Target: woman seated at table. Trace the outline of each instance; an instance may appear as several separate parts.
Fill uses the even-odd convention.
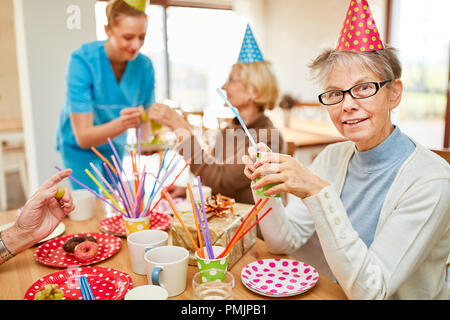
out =
[[[149,110],[149,118],[157,121],[173,130],[178,137],[179,141],[183,141],[178,148],[186,161],[192,156],[191,172],[196,176],[200,176],[203,185],[211,187],[213,194],[221,194],[233,198],[240,203],[254,203],[250,188],[250,182],[243,173],[244,166],[242,158],[249,146],[249,140],[246,136],[238,120],[234,118],[228,126],[220,132],[216,139],[212,154],[206,153],[201,147],[196,137],[192,135],[191,125],[180,115],[169,107],[161,104],[156,104]],[[269,62],[257,57],[247,56],[247,48],[242,48],[239,61],[233,65],[227,82],[221,88],[226,91],[228,99],[233,106],[237,108],[241,117],[251,133],[256,133],[255,141],[264,141],[273,149],[284,152],[285,146],[279,130],[274,127],[270,119],[265,115],[263,111],[273,109],[278,98],[278,86]],[[171,190],[172,196],[186,195],[185,188],[178,187]],[[253,37],[248,26],[244,42]],[[232,150],[228,144],[233,143]],[[236,143],[233,137],[238,137]]]
[[[317,157],[310,168],[306,168],[289,156],[275,153],[256,160],[256,150],[250,146],[249,157],[245,157],[246,166],[245,173],[252,181],[252,189],[258,189],[270,183],[280,183],[266,191],[267,196],[284,191],[297,197],[284,208],[278,200],[271,199],[267,205],[273,207],[273,211],[260,222],[261,231],[270,251],[274,253],[293,253],[303,246],[316,231],[326,261],[334,276],[349,298],[354,299],[449,299],[449,289],[445,282],[447,257],[449,253],[450,191],[450,166],[442,159],[403,133],[391,121],[390,112],[399,105],[402,95],[401,66],[394,49],[390,47],[385,48],[377,36],[378,43],[372,46],[380,50],[364,52],[358,47],[325,51],[309,66],[315,71],[325,88],[319,99],[327,108],[334,125],[348,141],[328,146]],[[255,179],[269,171],[274,173],[256,182]],[[258,148],[262,151],[269,151],[262,143]],[[304,261],[308,263],[307,257],[303,256]]]

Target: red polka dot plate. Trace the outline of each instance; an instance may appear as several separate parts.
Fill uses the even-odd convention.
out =
[[[100,233],[78,233],[75,234],[59,237],[41,244],[34,252],[34,256],[37,261],[47,266],[64,268],[76,266],[82,266],[94,264],[109,258],[119,250],[121,246],[121,239],[112,235]],[[80,236],[82,235],[93,236],[96,240],[99,246],[97,255],[94,259],[84,262],[78,261],[73,255],[69,255],[63,248],[63,244],[69,239],[75,236]]]
[[[262,295],[272,297],[284,297],[298,295],[314,287],[318,280],[319,274],[315,268],[307,264],[300,261],[287,259],[263,259],[251,263],[245,266],[241,272],[241,281],[249,290]]]
[[[79,276],[86,276],[95,300],[118,300],[122,299],[132,286],[132,278],[126,273],[111,268],[97,267],[73,267],[44,276],[31,285],[24,297],[25,300],[34,300],[35,294],[43,285],[50,284],[56,284],[64,294],[62,300],[83,300],[82,294],[80,289]]]
[[[125,226],[123,216],[120,214],[101,220],[99,224],[99,229],[103,232],[122,237],[126,237],[126,233]],[[159,212],[153,212],[150,217],[150,228],[164,231],[171,227],[172,220],[173,220],[171,216],[165,213]]]

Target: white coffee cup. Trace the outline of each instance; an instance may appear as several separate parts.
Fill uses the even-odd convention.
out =
[[[144,257],[146,268],[148,283],[154,285],[159,285],[167,290],[170,297],[181,294],[186,288],[189,251],[183,247],[175,246],[160,246],[145,253]]]
[[[68,215],[71,220],[78,221],[87,220],[93,217],[96,198],[92,193],[87,190],[83,189],[72,190],[71,192],[75,208],[72,212]]]
[[[124,300],[167,300],[168,296],[168,294],[167,290],[160,286],[152,285],[141,285],[143,286],[138,286],[128,291],[124,298]]]
[[[127,237],[127,244],[132,267],[133,272],[138,274],[145,275],[145,266],[144,255],[147,251],[160,246],[166,246],[168,243],[168,233],[160,230],[151,229],[149,230],[143,230],[135,232],[131,234]]]

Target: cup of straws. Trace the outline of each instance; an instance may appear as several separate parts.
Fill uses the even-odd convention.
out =
[[[124,169],[122,162],[110,138],[108,138],[108,142],[112,150],[111,161],[105,158],[94,146],[90,148],[103,162],[103,168],[107,175],[101,173],[99,169],[92,163],[89,163],[97,178],[86,168],[85,173],[89,176],[102,192],[102,196],[72,176],[68,177],[73,181],[91,193],[115,211],[121,213],[125,222],[126,235],[128,236],[134,232],[149,229],[151,224],[150,215],[163,197],[160,191],[169,190],[181,174],[190,163],[191,159],[188,160],[180,172],[175,177],[170,185],[163,187],[169,178],[173,176],[173,172],[182,158],[174,151],[169,161],[166,161],[170,148],[166,148],[157,173],[147,172],[145,163],[140,171],[140,140],[138,144],[138,151],[130,150],[132,169],[127,173]],[[144,197],[145,191],[145,185],[148,175],[153,176],[154,180],[152,189],[148,197]],[[141,129],[139,129],[139,141],[141,136]],[[54,166],[57,170],[61,171],[60,167]],[[129,176],[130,171],[132,176]]]
[[[195,252],[195,256],[197,263],[198,271],[203,273],[199,280],[202,282],[207,282],[214,281],[218,280],[223,282],[225,279],[225,272],[217,272],[217,270],[223,271],[227,271],[228,267],[229,253],[221,257],[218,256],[226,249],[221,246],[212,246],[213,253],[213,257],[211,259],[208,255],[208,253],[205,247],[203,247],[203,254],[199,255],[200,251]]]
[[[187,235],[196,251],[195,255],[197,262],[198,270],[203,275],[197,280],[201,282],[220,281],[225,281],[225,274],[228,268],[228,262],[231,251],[235,244],[240,240],[262,219],[273,209],[270,208],[258,218],[256,218],[258,214],[268,202],[269,198],[261,199],[257,202],[246,216],[226,247],[216,246],[212,245],[205,208],[204,200],[202,194],[202,184],[199,176],[197,177],[201,207],[200,209],[193,194],[191,186],[187,182],[187,188],[193,211],[197,234],[198,244],[192,236],[177,211],[172,199],[168,193],[163,190],[163,195],[167,200],[173,211]],[[216,272],[220,270],[223,272]],[[203,215],[199,212],[202,211]]]

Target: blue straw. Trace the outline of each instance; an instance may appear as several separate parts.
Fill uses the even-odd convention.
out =
[[[168,169],[175,158],[177,154],[178,153],[174,152],[172,157],[167,166]],[[166,174],[167,176],[168,171],[166,169],[165,175],[164,174],[163,179],[165,176]]]
[[[85,287],[84,289],[84,285],[83,278],[82,277],[78,277],[80,288],[82,295],[84,300],[90,300],[90,298],[86,292]]]
[[[130,193],[133,194],[133,190],[130,183],[130,179],[128,179],[128,177],[124,169],[120,158],[113,144],[111,139],[108,137],[107,139],[110,146],[113,151],[118,162],[120,167],[118,168],[116,168],[118,175],[120,175],[120,173],[118,169],[120,168],[120,170],[124,173],[129,189]]]
[[[85,293],[86,294],[88,298],[87,300],[95,300],[88,281],[86,277],[87,276],[83,276],[82,275],[81,280],[84,285],[84,289]],[[80,288],[82,287],[81,285]]]
[[[204,202],[202,191],[202,187],[201,183],[200,176],[197,176],[198,186],[201,202],[203,213],[204,219],[203,224],[204,222],[207,238],[206,245],[208,253],[210,259],[214,259],[214,253],[212,247],[211,241],[208,224],[207,219]]]
[[[245,124],[239,114],[237,109],[234,107],[233,107],[220,88],[218,88],[216,89],[220,96],[221,96],[231,109],[240,123],[248,137],[250,141],[254,147],[256,151],[258,150],[257,145],[253,138],[250,134]]]
[[[169,147],[166,148],[161,164],[161,165],[158,171],[156,179],[154,183],[153,188],[150,194],[150,197],[151,199],[154,193],[157,181],[159,178],[161,172],[164,165],[165,159],[167,154],[169,150]]]
[[[152,201],[155,196],[163,186],[164,184],[164,183],[173,171],[177,165],[181,158],[179,158],[173,165],[169,170],[168,168],[168,173],[164,176],[160,183],[160,184],[152,196],[153,197],[150,197],[144,210],[144,212],[149,208]]]

